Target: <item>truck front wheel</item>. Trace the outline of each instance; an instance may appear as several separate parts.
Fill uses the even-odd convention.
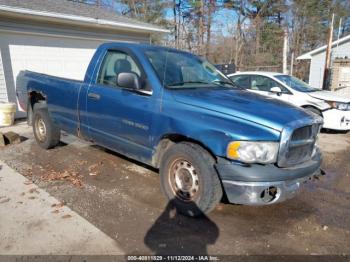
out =
[[[59,143],[60,139],[60,129],[52,122],[46,108],[35,108],[34,106],[33,125],[33,130],[36,141],[40,147],[44,148],[45,149],[49,149],[54,147]]]
[[[222,197],[222,189],[221,184],[214,166],[214,159],[207,151],[197,144],[186,142],[181,142],[172,146],[167,150],[162,158],[160,166],[160,172],[161,186],[163,191],[167,197],[179,212],[185,215],[194,217],[209,213],[220,201]]]

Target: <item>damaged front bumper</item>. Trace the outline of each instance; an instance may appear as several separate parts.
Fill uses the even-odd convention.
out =
[[[330,109],[328,110],[322,112],[322,113],[324,121],[323,128],[328,129],[343,131],[350,130],[350,111],[344,111],[336,109]]]
[[[262,165],[256,164],[246,165],[230,161],[221,158],[216,165],[216,168],[222,181],[223,186],[227,197],[230,203],[249,205],[266,205],[280,202],[294,197],[299,191],[303,183],[313,178],[325,174],[321,171],[320,167],[322,160],[320,152],[317,152],[310,161],[298,166],[291,168],[280,168],[275,165]]]

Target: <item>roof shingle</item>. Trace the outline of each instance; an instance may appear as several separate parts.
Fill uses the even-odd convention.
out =
[[[69,0],[7,0],[0,0],[0,5],[19,8],[51,13],[55,13],[78,16],[90,18],[107,20],[115,22],[135,25],[147,27],[151,27],[160,31],[164,31],[165,29],[152,24],[146,23],[120,15],[119,15],[114,12],[101,7],[97,7],[97,6],[80,2]]]

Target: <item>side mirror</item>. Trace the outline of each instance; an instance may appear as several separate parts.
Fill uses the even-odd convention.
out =
[[[277,94],[279,96],[280,96],[282,95],[282,91],[280,87],[272,87],[270,90],[270,92]]]
[[[117,79],[117,85],[124,88],[130,89],[137,90],[141,89],[141,82],[139,77],[134,73],[128,72],[130,73],[119,73]]]

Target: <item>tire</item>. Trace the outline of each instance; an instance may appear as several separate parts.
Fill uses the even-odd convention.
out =
[[[33,120],[32,123],[33,127],[33,131],[36,141],[41,148],[45,149],[49,149],[54,147],[59,143],[60,139],[60,130],[53,122],[50,117],[46,108],[43,108],[35,105],[34,108]]]
[[[160,173],[161,187],[163,192],[178,212],[191,217],[197,217],[209,213],[220,201],[223,194],[220,180],[214,166],[215,161],[211,155],[204,149],[200,146],[196,144],[185,142],[181,142],[172,146],[166,151],[161,160],[160,167]]]

